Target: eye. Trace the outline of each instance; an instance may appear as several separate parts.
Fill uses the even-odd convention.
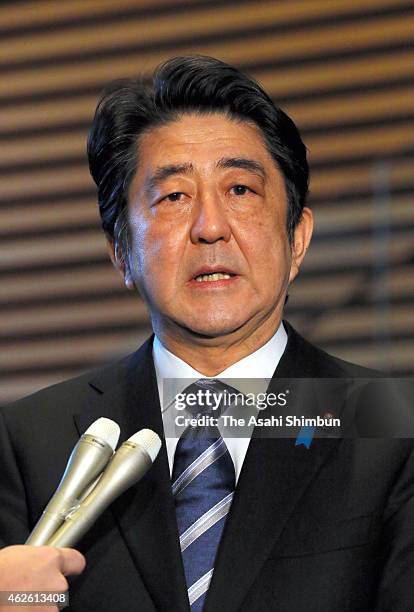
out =
[[[235,185],[229,190],[234,193],[233,194],[237,196],[241,196],[245,195],[249,192],[254,193],[252,189],[251,189],[245,185],[241,184],[237,185]]]
[[[165,197],[163,199],[171,202],[175,202],[179,201],[184,194],[181,192],[174,192],[170,194],[169,194]]]

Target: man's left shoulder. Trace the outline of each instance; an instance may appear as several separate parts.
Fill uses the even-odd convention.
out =
[[[379,371],[350,362],[330,354],[321,348],[310,342],[297,332],[289,322],[285,321],[283,323],[288,336],[288,341],[285,353],[288,361],[295,364],[295,370],[300,371],[300,377],[317,378],[377,378],[386,375]]]

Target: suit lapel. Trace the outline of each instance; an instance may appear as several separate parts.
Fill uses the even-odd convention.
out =
[[[213,578],[206,599],[206,612],[212,612],[220,608],[230,612],[238,610],[265,561],[277,543],[288,520],[300,503],[301,498],[321,467],[339,443],[340,439],[314,439],[309,449],[304,446],[295,446],[295,438],[264,439],[256,427],[247,452],[216,560]],[[309,363],[305,363],[297,335],[290,327],[288,345],[272,380],[269,391],[276,391],[281,379],[307,377],[316,377],[317,374]],[[319,412],[317,406],[308,403],[307,414]]]
[[[156,609],[188,610],[188,601],[179,543],[166,449],[164,442],[161,450],[152,467],[142,480],[118,498],[111,507],[122,536],[134,562],[153,601]],[[102,375],[90,383],[97,390],[96,397],[89,410],[75,417],[80,434],[99,416],[106,416],[115,420],[121,427],[120,443],[142,428],[151,428],[163,438],[163,428],[155,373],[151,355],[153,341],[147,341],[128,363],[116,382],[113,377],[109,380]]]

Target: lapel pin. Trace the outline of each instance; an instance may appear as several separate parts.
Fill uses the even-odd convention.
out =
[[[312,441],[315,429],[315,426],[302,426],[297,437],[295,442],[295,446],[304,445],[308,449],[309,449]]]

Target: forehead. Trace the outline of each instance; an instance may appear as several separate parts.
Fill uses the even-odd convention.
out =
[[[138,173],[148,171],[161,164],[191,162],[196,168],[199,163],[204,167],[224,157],[244,157],[254,159],[276,170],[275,164],[267,148],[261,130],[253,123],[231,118],[221,114],[186,114],[178,119],[163,125],[152,128],[141,136],[138,146]]]

